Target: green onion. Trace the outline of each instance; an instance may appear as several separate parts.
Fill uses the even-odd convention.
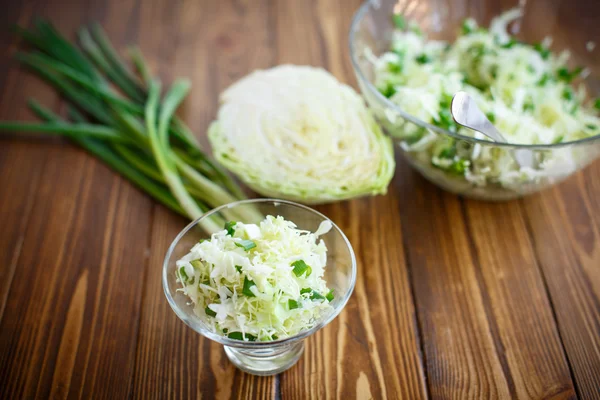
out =
[[[565,137],[561,135],[561,136],[558,137],[552,141],[553,144],[557,144],[562,142],[564,138]]]
[[[549,58],[550,54],[551,53],[549,49],[545,47],[540,43],[537,43],[534,45],[534,49],[539,53],[542,58],[542,59],[546,60]]]
[[[579,76],[583,69],[582,67],[576,67],[573,71],[569,71],[566,67],[561,67],[563,68],[559,68],[556,72],[558,78],[566,82],[567,83],[569,83],[578,76]]]
[[[254,241],[250,240],[242,240],[239,242],[235,242],[235,245],[239,247],[245,249],[243,250],[248,251],[256,247],[256,243]]]
[[[393,14],[392,16],[393,22],[396,28],[400,30],[404,30],[405,29],[407,25],[406,20],[404,16],[400,14]]]
[[[310,267],[302,260],[297,260],[290,265],[295,268],[293,268],[293,270],[294,274],[298,277],[299,277],[307,271]],[[311,274],[307,273],[307,277]]]
[[[189,278],[185,270],[185,267],[183,266],[179,268],[179,274],[182,281],[186,282],[190,279]]]
[[[327,298],[316,291],[312,289],[308,288],[304,288],[299,292],[302,294],[310,294],[310,299],[315,300],[323,300]]]
[[[254,286],[256,286],[254,282],[248,279],[247,275],[244,280],[243,289],[242,288],[242,293],[249,297],[256,297],[256,296],[250,289]]]
[[[205,313],[209,316],[214,317],[216,317],[217,314],[207,306],[205,309]]]
[[[325,296],[328,301],[328,302],[332,302],[334,298],[334,289],[331,289],[327,294],[326,296]]]
[[[235,268],[239,274],[240,273],[242,272],[242,266],[238,265],[236,265]]]
[[[456,147],[454,146],[452,147],[446,148],[442,150],[438,156],[439,158],[450,159],[454,159],[454,158],[456,154]]]
[[[594,103],[594,107],[599,110],[600,110],[600,97],[596,99]]]
[[[389,98],[393,96],[396,92],[396,90],[392,84],[388,82],[384,88],[379,90],[386,98]]]
[[[235,227],[236,223],[235,221],[230,221],[225,224],[224,228],[227,232],[228,235],[233,236],[234,236],[235,232],[234,225]]]
[[[490,122],[495,123],[496,120],[495,113],[491,112],[487,112],[486,115],[486,116],[489,120]]]
[[[414,59],[420,64],[425,64],[430,62],[431,60],[431,58],[427,55],[423,53],[421,54]]]
[[[288,302],[288,306],[289,310],[296,309],[300,307],[297,301],[295,300],[289,299]]]
[[[244,340],[244,338],[242,332],[232,332],[228,334],[228,338],[233,339],[240,340]]]
[[[322,300],[326,299],[325,296],[324,296],[317,292],[313,290],[310,298],[313,300]]]
[[[547,82],[551,79],[550,75],[546,73],[545,72],[537,83],[538,86],[545,86]]]
[[[66,99],[71,121],[63,119],[37,103],[30,102],[30,107],[46,124],[0,122],[0,131],[7,132],[32,131],[65,136],[97,157],[159,201],[176,212],[195,219],[210,209],[245,197],[241,189],[224,170],[205,155],[192,132],[181,120],[173,115],[189,89],[187,80],[177,79],[161,103],[159,81],[152,77],[140,51],[134,48],[130,53],[141,80],[119,56],[100,26],[80,30],[81,48],[71,43],[46,21],[38,20],[31,31],[17,27],[17,32],[32,49],[15,55],[21,64],[59,92]],[[256,220],[257,212],[247,209],[237,215],[236,211],[223,211],[222,216]],[[223,224],[221,215],[213,215],[209,220],[203,221],[203,227],[211,232]]]
[[[232,332],[228,334],[228,338],[233,339],[240,340],[244,340],[244,334],[241,333],[243,332]],[[249,341],[254,341],[256,340],[256,336],[246,333],[245,336]]]

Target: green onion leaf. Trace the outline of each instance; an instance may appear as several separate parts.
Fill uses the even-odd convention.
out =
[[[300,294],[302,294],[311,293],[312,291],[312,289],[308,288],[303,288],[302,290],[301,288]]]
[[[244,280],[243,289],[242,288],[242,293],[248,297],[256,297],[254,293],[251,290],[252,287],[257,285],[252,281],[247,278],[247,275]]]
[[[552,141],[553,144],[557,144],[562,142],[564,138],[565,137],[561,135],[561,136],[558,137]]]
[[[453,147],[446,148],[442,150],[438,156],[439,158],[452,159],[453,159],[456,154],[456,149],[453,145]]]
[[[430,62],[431,60],[431,58],[426,54],[423,53],[421,54],[414,59],[420,64],[425,64]]]
[[[311,296],[309,297],[313,300],[324,300],[327,298],[316,291],[313,290]]]
[[[599,127],[597,125],[591,124],[587,124],[585,125],[587,129],[591,130],[595,130]]]
[[[583,69],[582,67],[576,67],[573,71],[569,71],[566,67],[562,67],[557,70],[557,77],[562,80],[568,83],[569,83],[578,76],[579,76]]]
[[[242,332],[232,332],[228,334],[228,338],[238,340],[243,340],[243,336]]]
[[[562,98],[569,101],[573,99],[574,93],[573,95],[573,90],[569,87],[565,87],[567,88],[563,89],[562,96]]]
[[[186,267],[182,266],[179,268],[179,272],[180,278],[183,282],[187,282],[189,279],[189,278],[186,272],[185,273],[185,268]]]
[[[242,271],[242,266],[238,265],[236,265],[235,268],[240,274]]]
[[[205,309],[205,313],[209,316],[214,317],[216,317],[217,314],[207,306]]]
[[[595,108],[599,110],[600,110],[600,97],[596,99],[594,105]]]
[[[538,86],[545,86],[547,83],[551,78],[549,74],[546,73],[545,72],[537,83]]]
[[[389,98],[393,96],[396,92],[396,90],[392,84],[388,82],[384,88],[379,90],[386,98]]]
[[[486,116],[489,120],[490,122],[495,123],[496,119],[495,117],[495,113],[491,112],[487,112],[486,115]]]
[[[235,242],[235,245],[242,248],[246,251],[248,251],[256,247],[256,243],[254,241],[250,240],[242,240],[239,242]]]
[[[542,45],[541,43],[537,43],[534,45],[534,49],[539,53],[542,58],[542,59],[547,60],[550,55],[550,50]]]
[[[236,225],[236,221],[230,221],[225,224],[224,228],[227,232],[227,235],[234,236],[235,232],[234,226]]]
[[[328,302],[332,302],[334,298],[334,289],[331,289],[327,294],[326,296],[325,296],[328,301]]]
[[[289,298],[288,303],[289,310],[296,309],[300,307],[297,301],[295,300],[290,299]]]
[[[307,271],[310,267],[302,260],[297,260],[290,265],[294,267],[293,270],[294,274],[298,277],[299,277]],[[307,278],[308,276],[310,274],[307,274]]]
[[[406,20],[403,15],[399,14],[393,14],[393,17],[392,15],[393,22],[396,28],[400,30],[404,30],[405,29],[407,24],[406,21]]]

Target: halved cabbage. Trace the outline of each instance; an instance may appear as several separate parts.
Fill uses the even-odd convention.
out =
[[[282,65],[268,70],[256,71],[231,86],[222,93],[218,119],[209,128],[209,137],[216,159],[261,195],[294,200],[309,204],[333,201],[369,194],[384,194],[393,175],[395,166],[392,143],[383,133],[364,104],[362,98],[350,87],[341,83],[324,69],[307,66]]]

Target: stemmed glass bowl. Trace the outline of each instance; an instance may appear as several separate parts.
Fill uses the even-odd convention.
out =
[[[354,288],[356,277],[356,261],[352,246],[342,231],[324,215],[308,207],[290,201],[270,199],[254,199],[231,203],[214,209],[191,223],[179,233],[167,251],[163,266],[163,288],[168,301],[175,314],[186,324],[195,331],[209,339],[224,345],[226,354],[232,363],[245,372],[257,375],[270,375],[279,373],[291,367],[298,361],[304,350],[304,339],[326,326],[340,313],[346,304]],[[329,288],[334,289],[335,297],[331,303],[332,309],[310,328],[293,336],[272,341],[253,342],[231,339],[214,331],[195,314],[189,298],[178,290],[180,286],[176,279],[176,261],[189,252],[192,247],[202,239],[209,239],[213,232],[208,231],[206,221],[215,215],[226,215],[232,211],[237,215],[248,215],[247,220],[237,220],[246,223],[257,223],[266,215],[280,216],[295,223],[299,229],[315,232],[323,221],[330,221],[333,229],[320,237],[326,244],[328,251],[324,278]]]

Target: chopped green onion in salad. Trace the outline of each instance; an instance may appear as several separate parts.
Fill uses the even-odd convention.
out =
[[[259,225],[232,221],[226,223],[223,230],[196,244],[189,253],[177,261],[177,280],[181,286],[179,290],[190,298],[195,314],[215,332],[233,339],[249,341],[267,341],[292,336],[313,326],[333,308],[330,304],[334,299],[334,291],[328,288],[324,276],[327,259],[327,248],[320,236],[328,232],[332,226],[329,221],[324,221],[315,233],[297,229],[296,224],[281,217],[267,216]]]
[[[550,51],[551,38],[535,44],[523,43],[510,35],[506,26],[522,16],[522,10],[517,7],[494,19],[488,29],[479,27],[474,19],[465,20],[455,43],[431,40],[414,27],[415,23],[394,15],[395,29],[390,50],[378,57],[368,51],[366,56],[375,66],[375,84],[381,93],[407,113],[425,122],[462,135],[487,140],[482,134],[456,125],[450,113],[451,97],[461,89],[472,96],[483,111],[510,143],[543,145],[570,142],[600,134],[600,100],[589,99],[584,86],[577,81],[590,73],[584,67],[568,67],[569,51],[555,54]],[[520,167],[510,151],[476,143],[465,149],[454,137],[436,134],[421,127],[399,119],[385,110],[384,123],[390,133],[402,140],[401,146],[421,162],[424,167],[447,172],[451,176],[463,178],[472,185],[482,187],[493,183],[508,188],[537,179],[569,174],[576,169],[578,155],[570,148],[537,153],[537,168]]]

